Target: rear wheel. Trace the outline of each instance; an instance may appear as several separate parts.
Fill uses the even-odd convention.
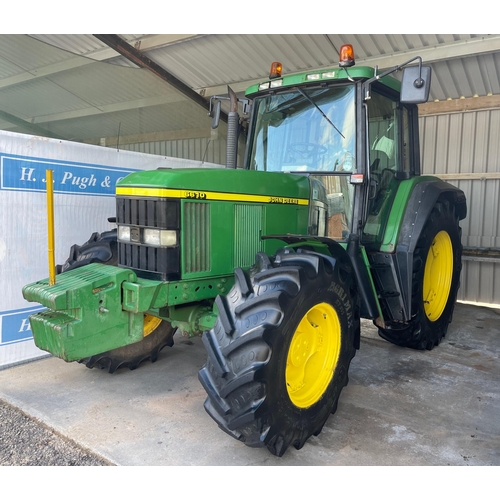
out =
[[[359,341],[360,320],[356,284],[347,255],[341,248],[335,255],[329,257],[310,251],[278,254],[272,264],[265,254],[258,254],[255,267],[247,273],[238,268],[235,272],[235,284],[227,296],[216,298],[219,314],[215,327],[202,337],[208,353],[207,362],[199,373],[199,378],[208,395],[204,408],[226,433],[252,447],[267,447],[272,454],[282,456],[291,444],[299,450],[311,435],[318,435],[330,414],[335,412],[341,391],[348,381],[348,370]]]
[[[418,349],[426,349],[430,350],[441,342],[447,331],[448,326],[451,321],[458,291],[460,285],[461,259],[462,252],[461,233],[458,217],[455,213],[453,204],[446,200],[439,200],[434,207],[419,239],[414,254],[412,284],[412,319],[408,324],[400,325],[396,323],[387,325],[388,328],[379,328],[379,334],[385,339],[397,345]]]
[[[159,352],[166,346],[173,346],[173,339],[176,329],[172,328],[171,323],[145,313],[144,318],[144,338],[138,342],[124,346],[89,357],[77,361],[84,364],[89,368],[95,367],[106,370],[111,374],[121,367],[127,367],[132,370],[137,368],[142,361],[149,360],[154,363],[157,359]],[[118,265],[117,246],[117,231],[116,229],[102,233],[93,233],[87,242],[81,245],[73,245],[70,250],[69,257],[63,265],[57,266],[57,273],[66,272],[95,262],[110,265]]]

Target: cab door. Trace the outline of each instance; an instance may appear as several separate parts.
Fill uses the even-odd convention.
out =
[[[363,233],[363,244],[374,246],[381,243],[385,231],[385,227],[400,181],[411,177],[415,170],[412,166],[412,150],[410,118],[411,108],[401,104],[397,96],[382,92],[373,87],[371,97],[367,102],[368,116],[369,185],[366,218]]]

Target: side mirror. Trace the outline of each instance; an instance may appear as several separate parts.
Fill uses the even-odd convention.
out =
[[[431,82],[431,68],[428,66],[413,66],[411,67],[406,67],[403,71],[401,92],[400,99],[401,103],[411,103],[416,104],[428,102]]]
[[[216,101],[213,108],[211,110],[209,114],[212,118],[212,122],[211,127],[212,129],[216,129],[219,125],[221,108],[221,101]]]

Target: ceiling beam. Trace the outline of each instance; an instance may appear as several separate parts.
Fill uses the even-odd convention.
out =
[[[70,59],[41,67],[36,69],[36,73],[24,72],[18,74],[11,77],[5,78],[0,80],[0,89],[13,85],[20,84],[29,81],[50,76],[64,71],[88,65],[97,61],[83,57],[75,57]],[[99,54],[105,59],[112,57],[116,57],[116,53],[110,49],[106,49]]]
[[[197,92],[156,63],[141,52],[127,43],[117,35],[113,34],[94,34],[95,37],[112,48],[120,54],[139,66],[148,70],[179,91],[193,101],[209,111],[209,102]],[[221,111],[220,118],[227,122],[227,114]]]
[[[218,85],[209,87],[199,88],[193,90],[206,98],[208,98],[219,95],[227,95],[228,91],[227,92],[228,84]],[[267,75],[263,75],[261,79],[247,80],[238,82],[234,82],[228,85],[236,94],[244,93],[248,87],[257,83],[261,82],[267,78]]]
[[[369,66],[373,67],[377,66],[381,69],[389,68],[400,65],[418,56],[422,58],[424,64],[430,64],[440,62],[440,61],[485,54],[500,51],[500,35],[490,35],[487,36],[436,45],[378,56],[365,58],[356,58],[356,64],[359,66]],[[193,89],[206,98],[216,95],[227,93],[227,85],[217,85],[215,86]],[[248,87],[266,79],[268,75],[262,75],[262,78],[230,83],[231,88],[236,92],[244,92]],[[313,68],[306,71],[315,71],[327,69],[338,66],[336,61],[331,64]]]
[[[3,118],[10,123],[29,129],[35,135],[50,135],[42,128],[33,127],[29,128],[27,125],[48,123],[62,120],[78,118],[108,113],[130,110],[138,108],[168,104],[182,101],[183,97],[177,92],[166,95],[117,103],[101,106],[91,106],[86,108],[34,117],[28,122],[4,113]],[[92,64],[97,61],[104,61],[119,56],[113,48],[107,46],[82,56],[76,55],[64,61],[37,68],[36,73],[25,72],[0,81],[0,89],[13,85],[40,78],[47,77],[72,69]],[[185,34],[187,35],[148,35],[137,39],[133,42],[144,49],[151,50],[191,39],[203,37],[207,35]],[[38,40],[42,43],[50,43],[43,40]]]
[[[53,133],[38,125],[33,124],[4,111],[0,111],[0,119],[2,119],[9,123],[22,128],[23,133],[29,132],[34,135],[64,140],[68,138],[66,138]]]
[[[116,51],[107,46],[94,51],[82,54],[76,54],[72,57],[60,62],[44,66],[37,68],[35,72],[26,71],[13,76],[0,80],[0,89],[3,88],[39,78],[48,77],[55,74],[72,69],[85,66],[97,62],[102,62],[117,57]],[[188,40],[202,37],[207,35],[186,34],[186,35],[150,35],[139,38],[133,41],[135,47],[141,50],[152,50]],[[36,39],[41,43],[50,43],[33,36],[32,38]]]
[[[447,60],[485,54],[500,51],[500,35],[489,35],[487,36],[430,46],[381,56],[355,60],[358,65],[378,66],[381,68],[388,68],[400,65],[415,57],[420,56],[424,64],[430,64]]]
[[[156,35],[148,35],[137,40],[128,42],[138,50],[144,51],[148,50],[152,50],[175,44],[175,43],[184,42],[193,39],[201,38],[208,35],[192,34],[158,34]]]
[[[170,92],[170,93],[158,96],[122,102],[115,103],[107,105],[94,106],[63,112],[39,116],[31,119],[32,123],[46,123],[63,120],[85,117],[107,113],[111,113],[131,110],[135,109],[168,104],[185,101],[185,99],[177,93]]]

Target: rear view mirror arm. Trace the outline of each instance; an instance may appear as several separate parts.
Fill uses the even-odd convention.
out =
[[[364,92],[364,100],[370,99],[370,89],[373,82],[385,77],[396,71],[399,71],[417,59],[419,62],[419,77],[415,80],[414,84],[417,88],[421,88],[424,84],[421,76],[422,70],[422,60],[420,56],[417,56],[399,65],[391,68],[381,73],[376,75],[368,80],[363,84]]]

